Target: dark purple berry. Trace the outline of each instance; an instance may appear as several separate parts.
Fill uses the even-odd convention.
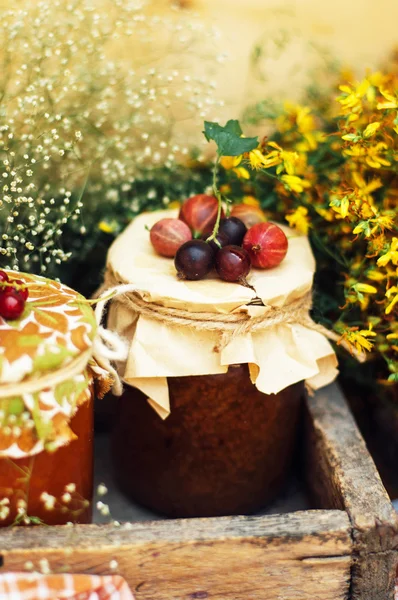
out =
[[[235,245],[240,246],[247,231],[245,224],[241,220],[236,217],[229,217],[224,219],[221,219],[219,227],[219,231],[227,236],[229,240],[229,245]]]
[[[230,282],[234,282],[244,280],[251,268],[251,263],[249,255],[247,251],[240,247],[235,245],[228,245],[221,249],[216,256],[216,269],[221,279]]]
[[[225,233],[218,232],[216,238],[206,243],[208,243],[208,244],[212,249],[215,254],[223,247],[229,244],[230,243],[228,238]],[[219,245],[216,243],[216,239],[218,241]]]
[[[192,240],[183,244],[176,252],[174,263],[179,277],[184,279],[193,280],[198,280],[203,278],[214,267],[214,253],[209,244],[202,240]]]

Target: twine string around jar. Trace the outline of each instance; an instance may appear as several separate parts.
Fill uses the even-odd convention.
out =
[[[251,316],[244,312],[223,314],[212,312],[193,312],[178,308],[167,307],[144,300],[136,285],[123,282],[112,273],[108,271],[103,285],[96,294],[98,300],[95,310],[99,332],[98,342],[94,351],[94,357],[102,366],[110,371],[115,380],[114,393],[121,393],[122,385],[119,375],[110,362],[106,359],[107,330],[101,325],[107,303],[114,300],[129,309],[133,315],[143,316],[171,326],[188,327],[197,330],[219,333],[219,339],[214,348],[214,352],[221,352],[234,338],[250,333],[254,333],[266,330],[281,324],[298,324],[317,332],[329,339],[340,344],[348,350],[352,351],[340,335],[313,321],[310,315],[312,304],[312,291],[282,307],[263,305],[267,312],[258,316]],[[115,344],[118,336],[113,331],[109,343]],[[356,357],[360,362],[364,362],[364,356],[356,352]],[[119,351],[117,360],[123,360]]]

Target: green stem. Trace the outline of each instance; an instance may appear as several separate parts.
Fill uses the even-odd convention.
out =
[[[222,208],[222,201],[221,194],[218,188],[217,183],[217,179],[218,167],[220,159],[220,155],[217,155],[217,158],[214,164],[213,171],[213,178],[212,182],[213,192],[218,202],[218,206],[217,217],[212,233],[206,240],[207,243],[215,239],[218,233],[221,218]]]

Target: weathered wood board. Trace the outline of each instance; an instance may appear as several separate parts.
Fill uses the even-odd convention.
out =
[[[4,570],[21,571],[32,561],[35,570],[42,570],[43,560],[47,560],[51,570],[96,573],[118,572],[126,578],[138,600],[186,600],[190,599],[239,600],[344,600],[348,598],[366,600],[392,600],[395,567],[398,562],[397,517],[344,399],[336,386],[331,386],[306,401],[306,424],[303,436],[303,469],[318,509],[279,515],[173,520],[115,525],[85,525],[73,527],[19,528],[0,532],[0,554]]]

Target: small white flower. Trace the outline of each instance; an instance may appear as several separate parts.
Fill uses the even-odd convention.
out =
[[[99,496],[103,496],[107,494],[108,490],[105,484],[101,483],[100,483],[97,488],[97,493]]]

